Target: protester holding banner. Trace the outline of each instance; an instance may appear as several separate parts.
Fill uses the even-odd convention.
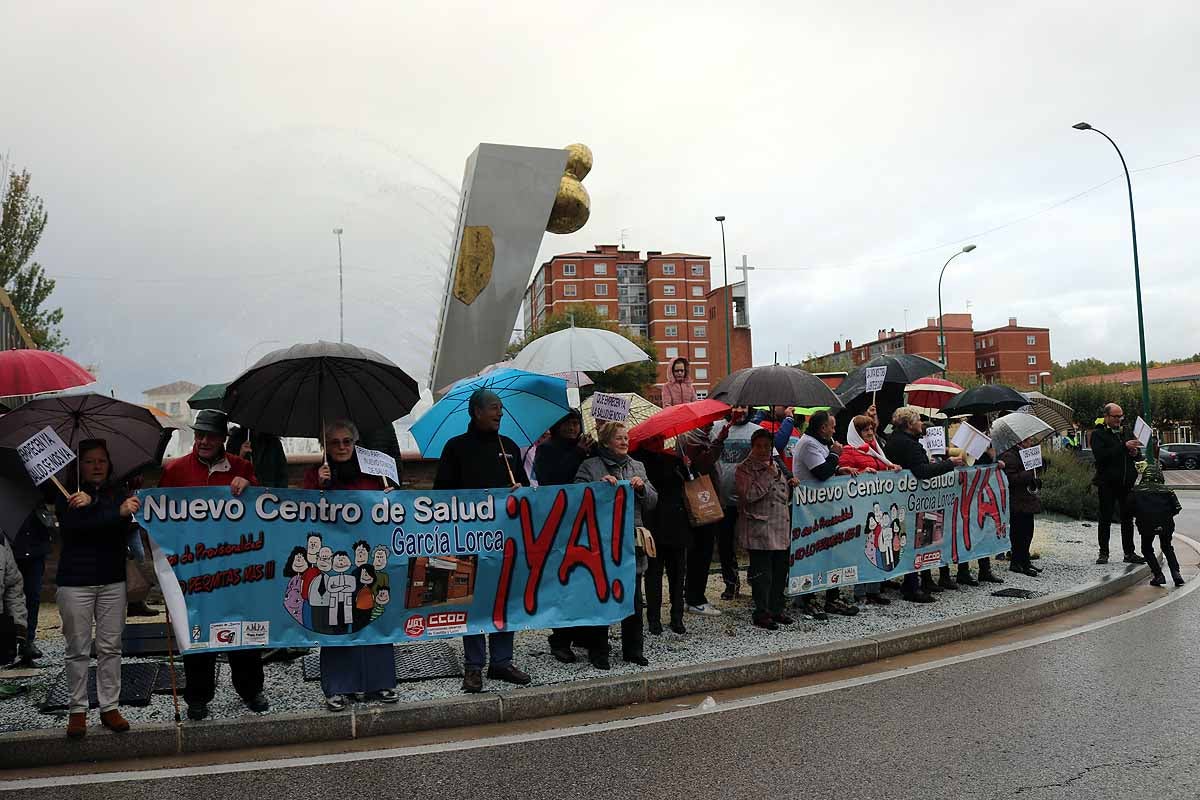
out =
[[[696,392],[690,376],[690,365],[686,358],[678,357],[671,363],[671,378],[662,386],[662,408],[676,405],[697,401]]]
[[[121,650],[126,608],[126,543],[133,515],[140,509],[140,502],[112,485],[112,467],[105,441],[96,439],[79,442],[79,481],[70,497],[56,497],[56,512],[63,540],[56,579],[58,587],[56,602],[61,616],[66,647],[66,670],[71,694],[67,736],[76,739],[85,736],[89,703],[88,671],[95,624],[96,684],[101,724],[116,732],[128,731],[130,726],[118,709],[121,681]]]
[[[583,434],[583,422],[581,413],[573,409],[550,428],[547,440],[537,446],[533,464],[534,473],[539,486],[554,486],[574,483],[579,467],[587,456],[593,443],[591,437]],[[577,660],[571,646],[577,644],[584,647],[589,645],[590,628],[582,627],[553,628],[548,642],[552,655],[561,663],[573,663]]]
[[[894,412],[892,418],[893,432],[885,448],[885,454],[888,460],[904,469],[911,471],[918,480],[924,480],[944,474],[963,464],[962,457],[955,457],[933,464],[920,440],[925,431],[925,423],[922,419],[920,409],[914,406],[903,406]],[[910,602],[927,603],[935,601],[931,593],[933,580],[927,570],[919,579],[917,573],[909,573],[904,576],[901,595]]]
[[[650,485],[658,492],[657,506],[646,514],[647,524],[653,535],[656,553],[648,555],[645,582],[646,615],[648,627],[652,635],[660,635],[664,632],[661,619],[663,576],[667,577],[670,621],[669,626],[675,633],[684,634],[684,586],[688,547],[691,535],[684,494],[684,485],[688,478],[686,467],[675,451],[665,451],[662,436],[657,436],[643,441],[634,457],[644,465]]]
[[[489,389],[481,388],[473,392],[468,399],[470,421],[466,432],[448,440],[443,448],[433,485],[433,489],[493,489],[516,488],[529,485],[518,445],[499,431],[504,409],[502,399]],[[483,686],[483,665],[488,660],[487,677],[518,685],[528,685],[531,681],[530,676],[512,664],[514,634],[511,630],[489,634],[474,634],[463,637],[465,669],[462,690],[469,693],[481,693]]]
[[[228,423],[227,417],[222,411],[207,409],[199,412],[192,426],[195,435],[192,452],[166,463],[158,484],[160,488],[178,488],[204,486],[229,486],[232,494],[238,497],[247,487],[258,484],[251,463],[225,451]],[[208,705],[215,695],[217,658],[216,652],[184,655],[186,683],[184,693],[189,720],[200,721],[208,716]],[[268,710],[269,703],[263,691],[264,681],[261,654],[257,649],[229,651],[228,658],[233,686],[250,710],[261,713]]]
[[[877,439],[877,419],[869,414],[855,416],[852,420],[847,432],[847,445],[842,448],[838,461],[839,467],[848,467],[861,473],[866,472],[895,471],[901,469],[886,459]],[[890,605],[891,601],[881,594],[879,582],[855,584],[853,591],[855,599],[864,599],[868,604],[879,605]]]
[[[810,417],[805,433],[801,437],[793,459],[793,477],[798,481],[825,481],[839,474],[846,475],[858,474],[856,469],[839,465],[840,455],[843,451],[843,446],[833,440],[837,420],[827,411],[818,411]],[[814,599],[806,594],[797,600],[805,614],[819,619],[830,613],[846,616],[856,616],[859,612],[857,607],[842,601],[839,588],[827,589],[825,596],[824,615],[815,605]]]
[[[1043,509],[1038,493],[1042,482],[1034,469],[1025,469],[1019,450],[1034,445],[1033,440],[1027,439],[1002,455],[1000,460],[1009,483],[1010,497],[1010,532],[1011,552],[1010,571],[1036,578],[1040,570],[1032,566],[1030,551],[1034,530],[1034,516]]]
[[[396,682],[393,647],[387,643],[346,646],[323,645],[320,649],[321,687],[326,699],[326,707],[331,711],[343,711],[352,697],[360,701],[375,699],[385,703],[396,703],[399,699],[395,690]],[[304,477],[303,489],[329,491],[346,491],[355,490],[378,491],[382,489],[381,478],[361,472],[356,450],[359,434],[357,427],[349,420],[338,420],[325,425],[323,441],[328,462],[308,469]],[[355,610],[369,614],[374,609],[375,569],[368,562],[366,542],[361,542],[362,548],[356,547],[354,563]],[[320,591],[326,576],[319,575],[311,582],[310,591]],[[361,609],[357,598],[360,594],[367,598]]]
[[[685,589],[686,611],[703,616],[720,616],[721,612],[709,603],[706,594],[714,544],[723,522],[690,526],[690,543],[687,554]],[[717,466],[729,428],[724,426],[721,434],[715,438],[710,434],[714,425],[710,424],[684,434],[682,440],[682,451],[694,475],[707,477],[715,487],[719,485],[719,476]]]
[[[621,481],[628,481],[634,493],[634,523],[639,543],[636,552],[637,565],[634,592],[634,613],[621,621],[622,657],[626,662],[647,666],[649,662],[644,656],[642,616],[644,603],[641,583],[646,569],[646,553],[644,529],[646,515],[657,506],[658,496],[655,488],[648,479],[645,467],[639,462],[630,457],[628,427],[622,422],[605,422],[598,430],[598,454],[582,463],[575,479],[576,483],[607,482],[614,485]],[[608,626],[594,626],[589,658],[592,664],[600,669],[609,669]]]
[[[795,621],[784,613],[784,594],[788,578],[788,551],[791,533],[790,510],[790,491],[799,481],[783,471],[773,458],[774,437],[769,431],[759,430],[752,435],[750,456],[738,466],[735,477],[739,499],[738,541],[748,552],[750,561],[748,575],[754,603],[753,625],[773,631],[780,625],[790,625]]]
[[[728,420],[714,423],[713,436],[725,442],[717,464],[719,482],[717,487],[725,515],[718,534],[718,549],[725,589],[721,599],[732,600],[740,593],[740,581],[735,547],[736,525],[738,510],[738,497],[735,484],[735,474],[737,467],[749,455],[751,435],[762,427],[749,421],[747,406],[735,406],[730,409]]]
[[[1002,584],[1004,581],[991,570],[991,557],[983,557],[978,560],[978,578],[972,578],[969,568],[969,561],[958,564],[957,582],[961,585],[976,586],[982,583]],[[981,466],[998,463],[1002,470],[1006,465],[1006,461],[997,461],[995,449],[989,446],[979,457],[972,462],[968,457],[963,460],[968,465],[976,465]],[[972,416],[967,422],[978,431],[988,430],[987,416],[980,414]]]

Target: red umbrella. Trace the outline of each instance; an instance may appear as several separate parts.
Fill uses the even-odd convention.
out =
[[[71,359],[50,351],[26,349],[0,351],[0,397],[32,395],[74,388],[95,382],[96,378]]]
[[[636,449],[640,443],[657,436],[667,439],[698,428],[722,418],[728,413],[730,406],[723,402],[711,399],[706,399],[668,407],[630,429],[630,449]]]
[[[905,387],[909,404],[926,408],[941,409],[955,395],[963,391],[963,387],[950,381],[932,376],[927,376],[914,381]]]

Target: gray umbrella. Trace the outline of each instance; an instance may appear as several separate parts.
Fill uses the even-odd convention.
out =
[[[813,407],[828,407],[836,413],[844,404],[833,391],[818,377],[798,368],[780,365],[772,365],[739,370],[721,381],[713,390],[710,397],[733,406],[779,405]]]
[[[1032,413],[1048,424],[1056,431],[1060,432],[1069,429],[1074,415],[1074,410],[1065,403],[1036,391],[1032,391],[1024,394],[1029,398]]]
[[[362,430],[382,429],[407,414],[419,400],[418,384],[398,366],[377,352],[349,344],[319,341],[314,343],[299,344],[267,354],[225,388],[222,406],[232,420],[257,432],[283,436],[319,437],[324,423],[345,417]]]
[[[993,446],[998,454],[1006,452],[1027,439],[1032,438],[1035,444],[1053,434],[1053,429],[1045,422],[1031,414],[1015,412],[998,419],[992,426],[990,432]]]
[[[0,446],[16,448],[46,426],[50,426],[67,445],[78,452],[79,442],[88,439],[102,439],[106,443],[115,478],[119,480],[161,460],[171,428],[164,429],[147,408],[94,393],[37,398],[0,417]],[[73,463],[60,470],[60,476],[73,476],[77,465]]]
[[[10,542],[15,540],[16,535],[29,516],[42,501],[42,495],[25,470],[23,462],[16,450],[9,448],[0,448],[0,527]]]

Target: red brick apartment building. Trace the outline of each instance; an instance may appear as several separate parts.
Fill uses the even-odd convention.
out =
[[[624,250],[615,245],[598,245],[593,250],[556,255],[539,267],[524,295],[523,314],[526,333],[539,325],[549,316],[564,310],[573,304],[586,303],[595,306],[601,315],[615,319],[623,329],[649,337],[655,343],[658,355],[657,386],[667,381],[670,362],[681,355],[689,360],[696,389],[703,396],[725,374],[724,319],[711,305],[716,301],[718,312],[725,292],[711,290],[710,257],[685,253],[640,252]],[[751,365],[748,324],[734,332],[734,370]],[[731,286],[735,311],[746,307],[744,285]],[[739,302],[737,286],[742,286]]]
[[[1023,326],[1018,325],[1017,317],[1010,317],[1006,326],[974,333],[975,347],[975,372],[990,383],[1001,383],[1025,390],[1039,386],[1044,381],[1048,385],[1052,379],[1049,374],[1042,376],[1041,372],[1051,372],[1050,333],[1048,328]]]

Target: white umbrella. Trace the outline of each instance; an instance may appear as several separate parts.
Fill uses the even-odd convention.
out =
[[[620,365],[647,360],[649,356],[629,340],[617,333],[604,329],[572,327],[540,337],[522,349],[509,364],[514,368],[544,374],[590,371],[601,372]]]
[[[1032,414],[1013,412],[999,419],[992,426],[990,432],[993,446],[997,453],[1003,453],[1014,447],[1026,439],[1033,439],[1035,444],[1053,433],[1051,426]]]

